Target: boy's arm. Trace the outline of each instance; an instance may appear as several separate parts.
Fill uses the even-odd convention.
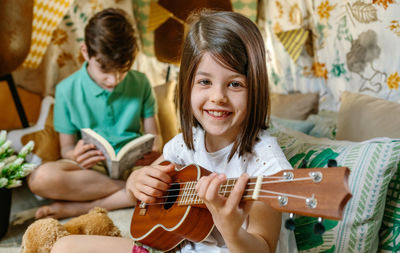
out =
[[[76,136],[74,135],[59,133],[60,144],[61,150],[61,157],[72,160],[77,162],[81,167],[86,169],[91,167],[97,163],[97,162],[105,160],[105,158],[101,151],[97,150],[94,144],[85,144],[83,140],[79,140],[76,144]]]
[[[61,154],[62,158],[64,158],[74,160],[73,151],[75,147],[76,141],[76,136],[74,135],[59,133],[60,146],[61,150]]]
[[[155,137],[155,138],[153,146],[153,151],[157,152],[161,152],[161,145],[162,139],[161,139],[159,127],[157,118],[154,116],[152,117],[146,118],[143,119],[143,124],[144,132],[146,133],[150,133],[156,136]]]

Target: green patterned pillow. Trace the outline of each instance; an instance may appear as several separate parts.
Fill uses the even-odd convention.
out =
[[[316,218],[304,217],[295,218],[296,226],[295,233],[297,246],[300,252],[376,252],[378,247],[378,232],[381,225],[388,185],[400,161],[400,140],[396,140],[385,138],[374,139],[363,142],[336,141],[323,138],[312,137],[298,132],[287,130],[280,132],[276,129],[270,129],[272,135],[276,136],[287,158],[294,168],[304,167],[325,167],[330,159],[336,159],[338,166],[347,166],[351,171],[349,179],[349,188],[353,195],[345,209],[342,221],[324,220],[326,231],[322,236],[313,233],[313,226],[316,222]]]
[[[388,192],[386,198],[386,202],[382,225],[380,230],[379,237],[380,237],[379,246],[380,252],[400,252],[400,164],[399,162],[397,170],[395,174],[389,184]]]

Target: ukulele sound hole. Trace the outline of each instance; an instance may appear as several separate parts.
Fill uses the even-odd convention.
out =
[[[172,207],[176,201],[179,195],[180,189],[180,187],[178,183],[174,184],[173,183],[171,187],[168,191],[167,197],[164,205],[164,209],[168,209]]]

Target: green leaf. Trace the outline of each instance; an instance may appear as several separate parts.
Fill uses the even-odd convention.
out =
[[[305,158],[306,162],[310,160],[311,156],[316,152],[318,151],[315,150],[310,150],[307,154]]]
[[[339,154],[334,152],[332,149],[329,148],[324,150],[320,153],[311,161],[310,166],[311,168],[324,167],[328,162],[328,160],[332,159],[336,159],[336,158]]]
[[[304,153],[300,153],[298,154],[297,154],[291,158],[290,157],[289,162],[293,168],[296,168],[296,166],[298,163],[305,155]]]
[[[298,250],[306,250],[317,247],[323,244],[323,236],[314,233],[314,226],[317,222],[317,218],[301,216],[295,219],[296,226],[295,233],[296,241]],[[333,229],[338,223],[338,221],[332,220],[323,220],[323,224],[326,230],[327,231]]]

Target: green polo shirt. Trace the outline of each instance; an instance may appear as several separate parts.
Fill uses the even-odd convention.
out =
[[[156,112],[156,103],[151,86],[145,74],[133,70],[129,71],[124,80],[116,86],[112,92],[106,90],[97,85],[90,77],[86,69],[87,63],[84,63],[81,69],[59,83],[56,87],[54,114],[54,127],[57,132],[68,134],[78,134],[80,137],[80,129],[89,127],[107,139],[117,152],[126,143],[135,138],[140,136],[141,119],[154,116]]]

